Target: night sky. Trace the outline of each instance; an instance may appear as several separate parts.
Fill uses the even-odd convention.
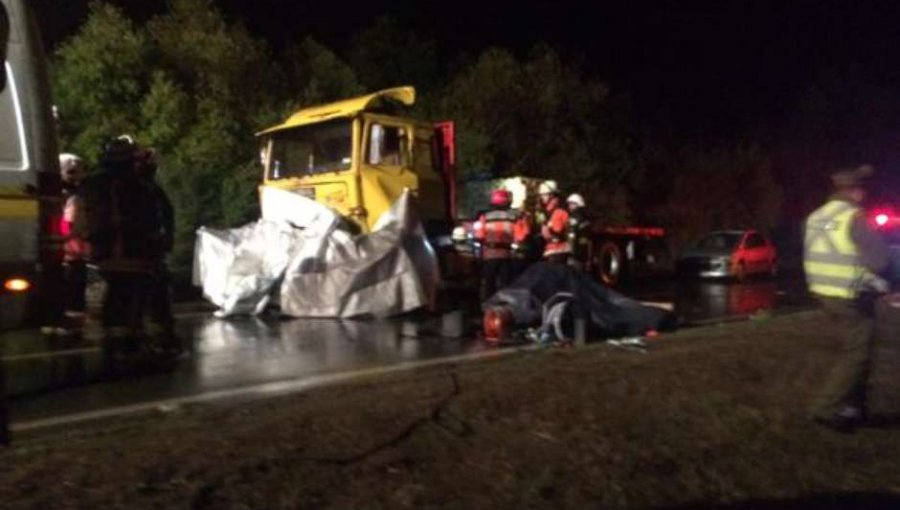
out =
[[[900,1],[787,1],[553,2],[387,2],[271,0],[216,0],[229,18],[242,20],[254,34],[267,38],[276,49],[309,33],[339,51],[346,49],[354,34],[371,23],[379,14],[387,14],[437,40],[442,58],[450,61],[460,52],[472,53],[494,44],[523,53],[537,42],[546,42],[584,63],[585,68],[611,83],[615,91],[627,91],[640,112],[665,115],[678,119],[680,127],[737,132],[774,122],[797,101],[799,95],[822,73],[852,68],[872,84],[899,89]],[[76,29],[87,13],[87,0],[37,0],[47,40],[52,46]],[[143,19],[164,9],[162,0],[117,0],[131,15]]]

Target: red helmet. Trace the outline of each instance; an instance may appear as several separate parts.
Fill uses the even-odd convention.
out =
[[[503,189],[497,189],[492,192],[490,198],[490,204],[493,206],[509,206],[512,201],[512,195],[509,190]]]

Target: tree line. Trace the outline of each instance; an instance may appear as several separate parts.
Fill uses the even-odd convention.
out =
[[[285,49],[277,51],[238,23],[227,20],[210,0],[171,0],[165,13],[142,22],[129,19],[119,8],[99,0],[92,3],[87,21],[55,50],[51,65],[63,149],[96,162],[103,139],[113,134],[132,133],[140,143],[156,147],[162,155],[159,178],[177,210],[177,235],[173,264],[178,274],[189,274],[195,229],[202,225],[230,227],[254,220],[258,215],[256,187],[262,178],[254,132],[281,121],[298,108],[398,85],[415,84],[419,98],[412,115],[429,120],[456,121],[459,174],[524,175],[557,179],[565,189],[584,194],[596,219],[612,225],[639,222],[665,226],[678,246],[714,228],[755,227],[769,232],[784,222],[784,196],[802,210],[790,185],[799,181],[819,182],[827,170],[815,145],[828,144],[828,134],[809,128],[807,152],[793,145],[783,152],[751,139],[705,145],[649,133],[637,120],[628,96],[549,45],[539,43],[524,55],[495,47],[444,62],[438,55],[435,42],[390,18],[381,18],[353,37],[348,50],[339,54],[309,35],[301,34]],[[776,170],[785,162],[804,159],[790,179]]]

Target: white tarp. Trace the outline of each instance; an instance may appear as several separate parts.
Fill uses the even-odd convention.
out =
[[[208,299],[219,307],[219,316],[261,312],[274,296],[280,305],[283,314],[299,317],[329,317],[386,316],[413,310],[433,303],[439,278],[436,257],[426,238],[409,193],[405,193],[378,221],[373,233],[355,236],[338,228],[341,220],[331,210],[312,200],[291,192],[267,188],[263,200],[263,219],[240,228],[227,230],[199,229],[195,249],[194,280]]]

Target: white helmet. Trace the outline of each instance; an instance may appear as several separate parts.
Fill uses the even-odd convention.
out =
[[[558,193],[558,187],[556,181],[550,180],[542,182],[539,186],[539,194],[543,195],[546,194],[553,194]]]
[[[585,202],[583,198],[580,194],[574,193],[569,196],[566,201],[570,206],[581,207],[585,207]]]
[[[82,177],[83,169],[83,163],[81,158],[75,154],[67,153],[63,153],[59,155],[59,165],[62,179],[67,182],[77,181]]]
[[[456,226],[452,231],[451,237],[453,241],[465,241],[467,238],[467,233],[465,227],[461,226]]]

